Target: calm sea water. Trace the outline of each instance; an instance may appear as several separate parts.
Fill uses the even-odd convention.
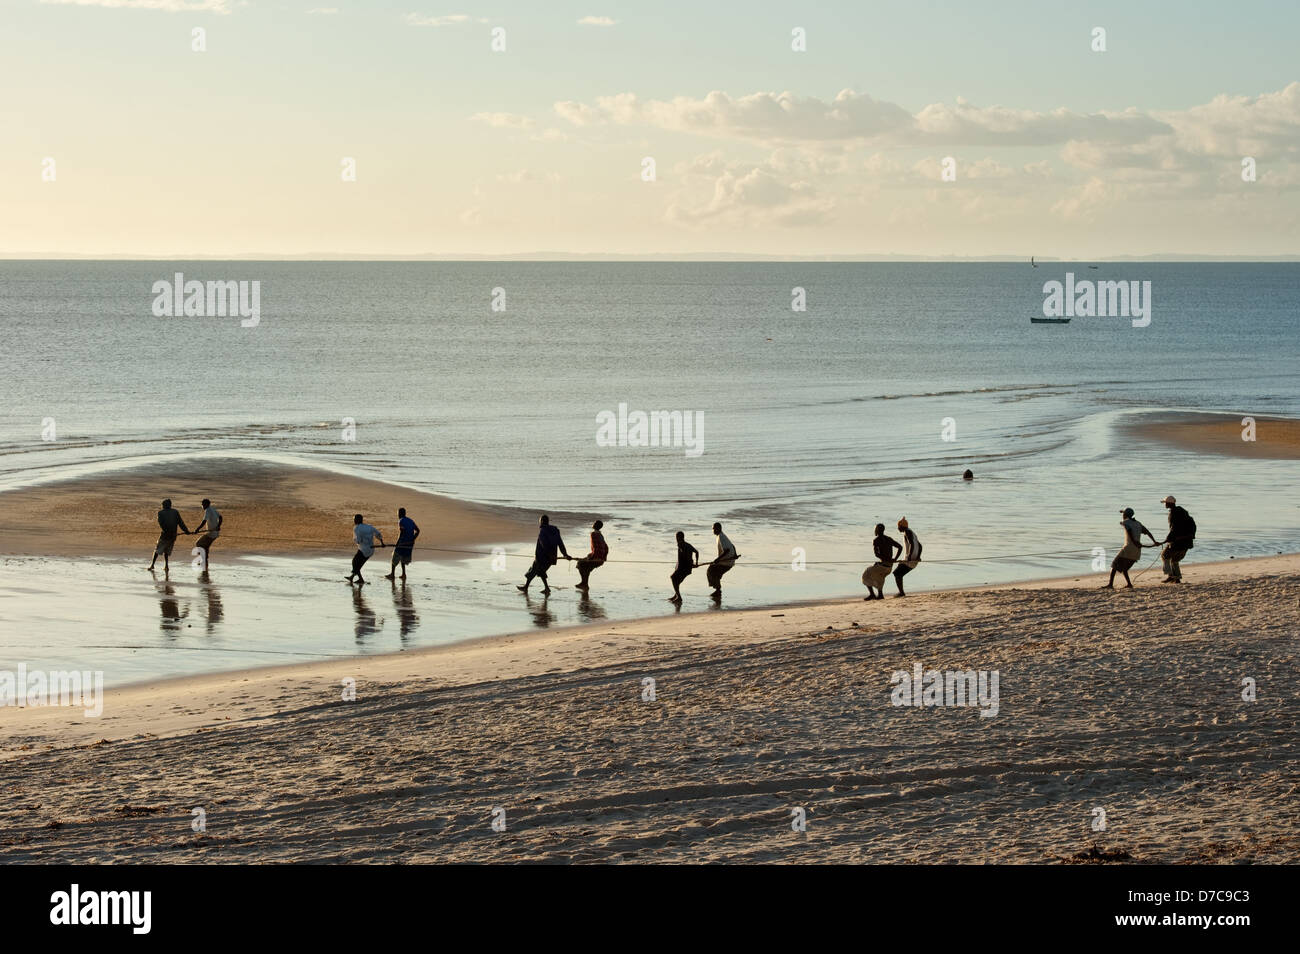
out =
[[[709,523],[722,519],[745,559],[728,578],[727,607],[857,592],[872,524],[908,516],[931,562],[909,577],[915,589],[1089,571],[1091,547],[1117,548],[1117,509],[1130,504],[1154,530],[1164,525],[1158,498],[1174,492],[1197,516],[1199,560],[1300,549],[1294,462],[1242,461],[1135,443],[1115,427],[1127,417],[1154,410],[1213,410],[1245,415],[1300,415],[1300,266],[1289,264],[980,264],[263,263],[265,262],[0,262],[0,489],[158,456],[211,452],[268,456],[325,466],[473,500],[604,514],[615,557],[671,562],[673,529],[710,552]],[[553,596],[543,617],[500,599],[506,581],[476,557],[429,572],[449,589],[426,588],[417,643],[593,618]],[[1043,302],[1042,284],[1071,270],[1078,279],[1151,281],[1151,325],[1134,329],[1127,318],[1077,318],[1067,326],[1031,325]],[[154,317],[152,285],[179,271],[188,279],[261,282],[261,322],[251,330],[232,317]],[[703,454],[689,458],[681,447],[603,447],[596,442],[598,414],[627,408],[703,415]],[[666,567],[628,563],[598,570],[604,618],[666,612]],[[339,606],[339,633],[295,636],[285,651],[357,651],[351,602]],[[65,617],[8,598],[0,619],[19,628],[52,627]],[[10,559],[0,575],[11,596],[39,575],[31,560]],[[143,664],[132,675],[217,666],[171,656]],[[245,663],[229,606],[217,626],[235,640],[218,667]],[[586,552],[581,527],[565,525],[572,550]],[[58,442],[41,441],[42,420],[57,421]],[[133,621],[109,636],[141,644]],[[806,289],[807,311],[790,309],[794,287]],[[255,608],[259,590],[241,578],[239,590]],[[790,568],[795,547],[806,551],[807,571]],[[343,419],[356,420],[356,441],[343,440]],[[117,571],[96,564],[107,593]],[[687,587],[702,605],[703,580],[692,578]],[[505,311],[490,308],[496,288],[504,289]],[[394,649],[380,638],[362,648]]]

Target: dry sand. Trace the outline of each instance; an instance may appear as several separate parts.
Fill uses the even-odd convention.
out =
[[[494,861],[1058,862],[1099,856],[1131,862],[1299,862],[1296,627],[1300,558],[1290,556],[1183,567],[1189,585],[1099,591],[1103,577],[929,594],[868,604],[856,599],[743,612],[717,612],[489,639],[432,650],[175,680],[110,692],[98,721],[70,709],[9,709],[3,759],[6,797],[0,805],[0,860],[9,862]],[[1000,671],[1000,712],[983,719],[975,708],[906,708],[890,705],[890,674],[919,662],[928,668]],[[793,807],[807,810],[807,834],[790,830]],[[207,832],[190,830],[195,807],[207,812]],[[344,678],[356,679],[357,701],[341,701]],[[1257,681],[1257,701],[1241,699],[1244,677]],[[641,701],[645,677],[656,679],[656,702]],[[506,809],[506,832],[490,829],[496,806]],[[1106,831],[1090,830],[1098,808],[1105,810]]]
[[[161,463],[0,493],[0,554],[148,558],[159,535],[156,514],[163,498],[170,498],[192,531],[202,519],[201,499],[209,498],[225,520],[213,552],[227,559],[249,554],[337,555],[351,545],[354,514],[360,512],[393,542],[399,506],[405,506],[422,530],[418,545],[423,558],[456,557],[454,553],[439,554],[433,547],[453,548],[531,539],[536,533],[536,513],[475,504],[324,470],[243,459],[202,459]],[[198,538],[178,537],[178,553],[189,553],[185,541]]]
[[[1124,425],[1130,435],[1143,439],[1160,442],[1188,450],[1245,458],[1294,460],[1300,458],[1300,420],[1255,416],[1255,441],[1242,440],[1246,428],[1242,421],[1247,415],[1228,415],[1193,413],[1163,412],[1144,415]]]

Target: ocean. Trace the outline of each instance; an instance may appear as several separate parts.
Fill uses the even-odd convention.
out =
[[[509,263],[0,261],[0,490],[162,458],[221,453],[304,463],[482,502],[603,516],[616,563],[598,570],[586,609],[567,588],[538,608],[512,591],[528,560],[515,556],[497,573],[486,554],[418,565],[407,607],[386,590],[356,599],[343,585],[309,584],[346,566],[352,547],[342,538],[337,566],[279,558],[216,572],[206,591],[185,567],[168,595],[120,561],[51,559],[7,556],[0,565],[0,665],[71,662],[110,666],[109,682],[350,652],[386,651],[532,627],[665,613],[675,529],[711,557],[711,522],[720,519],[743,557],[727,579],[724,609],[859,593],[873,525],[906,516],[924,544],[925,563],[907,579],[911,590],[1089,573],[1098,546],[1109,560],[1121,542],[1118,509],[1129,505],[1156,532],[1165,526],[1160,497],[1176,493],[1200,525],[1194,561],[1300,550],[1294,462],[1225,458],[1135,441],[1119,425],[1149,411],[1219,411],[1244,416],[1300,416],[1300,264],[1119,263],[959,264],[809,263]],[[1077,317],[1067,325],[1040,324],[1046,283],[1070,274],[1077,280],[1151,282],[1150,324],[1136,328],[1128,317]],[[155,285],[180,273],[188,280],[260,283],[260,321],[244,328],[238,316],[155,316]],[[678,411],[660,446],[620,446],[618,420]],[[294,622],[259,606],[320,598],[320,616]],[[707,607],[702,571],[686,583],[687,610]],[[585,526],[560,524],[572,552],[586,552]],[[51,609],[46,598],[80,585],[88,596]],[[562,565],[554,580],[569,587],[577,576]],[[41,440],[47,418],[57,425],[57,441]]]

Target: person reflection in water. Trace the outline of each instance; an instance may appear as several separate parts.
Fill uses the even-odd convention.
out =
[[[181,622],[188,614],[188,607],[182,612],[177,599],[175,587],[169,579],[160,584],[156,584],[159,594],[159,599],[161,620],[160,624],[161,630],[164,634],[173,634],[184,628]]]
[[[211,581],[209,571],[205,570],[197,577],[206,600],[206,627],[208,634],[212,634],[224,618],[224,610],[219,590]]]
[[[556,616],[549,610],[547,596],[543,596],[540,602],[534,600],[530,594],[525,593],[525,599],[528,610],[533,617],[534,625],[540,628],[547,628],[556,622]]]
[[[363,644],[366,638],[378,632],[380,627],[374,612],[366,602],[362,591],[358,586],[352,589],[354,609],[356,614],[355,629],[356,640],[358,644]]]
[[[402,581],[400,588],[395,582],[392,587],[395,610],[398,620],[400,637],[404,640],[412,634],[419,627],[419,616],[414,607],[412,591]]]

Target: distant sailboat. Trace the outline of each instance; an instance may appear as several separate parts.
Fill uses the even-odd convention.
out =
[[[1037,266],[1032,255],[1031,258],[1031,266],[1035,268],[1037,267]]]

